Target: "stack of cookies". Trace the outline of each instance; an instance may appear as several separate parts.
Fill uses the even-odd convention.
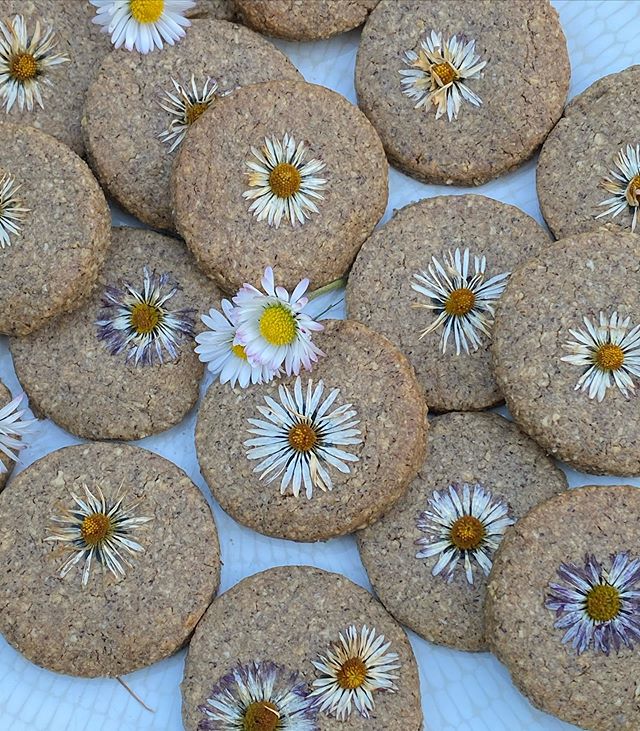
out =
[[[625,484],[568,490],[567,468],[630,479],[640,473],[640,239],[635,231],[640,203],[640,137],[635,137],[637,66],[599,80],[565,107],[571,75],[566,39],[551,3],[441,0],[97,0],[74,2],[0,0],[0,262],[0,333],[7,334],[20,394],[0,386],[0,633],[27,658],[46,669],[83,677],[120,677],[190,645],[182,687],[184,727],[190,731],[421,730],[424,722],[417,662],[403,626],[430,642],[469,652],[491,650],[506,664],[516,685],[537,707],[590,731],[640,728],[640,538],[640,492]],[[308,566],[277,566],[245,578],[217,599],[222,559],[212,506],[286,550],[282,540],[315,543],[353,534],[374,595],[340,575]],[[482,194],[441,189],[386,217],[390,164],[424,184],[479,186],[522,165],[539,152],[536,186],[546,227],[520,209]],[[355,69],[356,106],[331,89],[308,82],[269,36],[300,44],[350,32],[362,25]],[[202,474],[190,473],[143,447],[123,443],[167,432],[163,442],[195,454]],[[28,457],[42,427],[27,414],[27,400],[35,415],[86,441],[54,451],[40,440],[42,459]],[[237,578],[252,573],[234,563],[233,540],[256,540],[224,516],[221,533],[225,565]],[[112,228],[107,198],[145,225]],[[4,484],[22,449],[27,467]]]

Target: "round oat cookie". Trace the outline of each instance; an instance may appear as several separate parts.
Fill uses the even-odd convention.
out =
[[[640,171],[638,156],[625,173],[616,163],[621,152],[627,157],[629,145],[635,151],[640,139],[640,125],[635,124],[640,108],[640,100],[636,94],[640,78],[640,64],[600,79],[571,102],[543,146],[537,166],[537,189],[542,213],[557,239],[592,230],[605,225],[615,230],[630,230],[640,201],[640,184],[634,188],[636,207],[628,206],[625,196],[627,186]],[[617,190],[609,190],[603,186],[604,181],[616,174],[623,176],[626,182],[618,181]],[[600,205],[613,197],[620,201],[620,211],[614,218],[609,211],[612,204]]]
[[[391,162],[408,174],[428,183],[479,185],[516,167],[533,155],[561,115],[569,87],[570,67],[565,38],[555,9],[546,1],[513,0],[507,4],[490,0],[430,0],[381,0],[364,27],[356,64],[356,89],[360,106],[377,129]],[[459,42],[475,43],[475,51],[462,63],[448,64],[450,41],[455,36]],[[435,89],[455,77],[456,81],[435,99],[428,99],[432,83]],[[462,83],[474,104],[462,96],[457,84]],[[470,77],[465,76],[465,68],[472,72]],[[466,55],[467,47],[456,55]]]
[[[345,275],[361,245],[384,213],[387,199],[387,162],[378,135],[358,109],[333,90],[299,81],[274,81],[263,85],[247,87],[218,102],[194,127],[182,145],[174,166],[172,185],[176,227],[191,248],[204,271],[228,291],[260,278],[265,267],[276,265],[285,287],[293,289],[302,277],[309,278],[314,289]],[[303,223],[294,215],[294,225],[287,211],[297,211]],[[256,173],[260,168],[271,173]]]
[[[75,309],[89,294],[104,260],[110,239],[110,214],[104,195],[85,163],[67,147],[52,137],[36,129],[0,123],[0,235],[3,239],[0,247],[0,334],[24,335],[39,328],[56,315]],[[12,232],[8,223],[17,221],[19,233]]]
[[[87,88],[102,59],[111,49],[110,41],[90,19],[95,16],[95,9],[87,2],[62,2],[58,0],[0,0],[0,19],[10,36],[13,29],[20,30],[14,21],[17,15],[22,16],[27,39],[32,40],[39,22],[42,39],[50,28],[53,33],[53,46],[44,59],[59,54],[67,59],[60,63],[47,66],[41,59],[36,79],[42,102],[41,107],[34,96],[31,112],[26,104],[21,109],[17,101],[6,114],[6,101],[2,101],[0,123],[11,123],[36,127],[59,139],[81,156],[84,151],[81,130],[82,109]]]
[[[76,435],[92,439],[138,439],[164,430],[178,423],[194,405],[198,397],[203,367],[194,351],[193,333],[202,330],[200,318],[220,296],[214,285],[199,271],[183,243],[178,240],[140,229],[114,228],[112,247],[92,298],[78,310],[56,320],[47,327],[27,337],[12,339],[10,345],[18,378],[30,397],[33,408]],[[177,286],[176,294],[162,304],[164,323],[169,315],[181,321],[169,331],[174,334],[176,358],[161,344],[162,363],[153,345],[145,352],[154,357],[151,364],[144,355],[136,362],[136,353],[128,347],[112,355],[111,346],[120,341],[105,335],[105,327],[96,323],[123,314],[130,326],[133,317],[129,299],[125,302],[123,311],[103,306],[110,292],[116,302],[123,302],[126,284],[144,298],[145,267],[151,277],[168,275],[168,280],[160,286],[160,298]],[[153,307],[154,298],[145,298]],[[125,333],[136,334],[132,328]]]
[[[327,38],[353,29],[363,24],[371,11],[375,8],[380,0],[233,0],[243,22],[255,30],[273,36],[295,41],[309,41]]]
[[[183,131],[206,109],[206,104],[198,106],[205,98],[215,106],[221,95],[242,86],[275,78],[298,79],[299,74],[287,58],[268,41],[244,27],[211,19],[194,21],[184,38],[174,46],[164,48],[161,53],[140,54],[115,51],[105,58],[87,94],[83,123],[88,158],[102,185],[123,207],[149,225],[162,229],[173,229],[169,193],[169,176],[176,154],[172,149],[180,135],[165,140],[160,138],[176,122]],[[167,97],[170,92],[179,103],[183,93],[190,101],[172,113],[162,106],[175,107]],[[213,92],[215,82],[218,86],[212,98],[202,92]],[[182,92],[175,88],[174,81],[181,86]],[[194,77],[195,95],[190,81]]]
[[[520,426],[548,452],[583,471],[599,474],[640,475],[640,412],[637,395],[640,384],[638,372],[640,311],[640,238],[631,234],[597,231],[565,239],[541,253],[514,274],[502,298],[495,322],[493,352],[496,377],[511,413]]]
[[[488,587],[485,613],[487,637],[492,651],[505,663],[519,689],[538,707],[588,731],[634,731],[640,727],[639,685],[640,661],[640,610],[637,596],[640,589],[640,535],[637,528],[640,511],[640,490],[632,486],[586,486],[568,491],[536,507],[509,531],[496,556]]]
[[[170,655],[184,645],[218,589],[220,561],[217,534],[211,510],[202,494],[182,470],[158,455],[134,446],[92,443],[68,447],[49,454],[18,474],[0,496],[0,631],[8,642],[34,663],[56,672],[87,677],[124,675]],[[118,577],[107,567],[106,556],[110,553],[112,567],[120,566],[126,575]],[[131,553],[116,538],[135,542]],[[105,553],[104,534],[110,527],[113,532]],[[96,546],[90,565],[86,562],[91,545]],[[57,539],[64,535],[76,541],[73,545]],[[78,559],[70,568],[68,559]],[[61,577],[64,566],[70,570]]]
[[[189,648],[182,685],[183,719],[186,731],[196,731],[207,717],[200,708],[220,690],[226,687],[233,695],[237,688],[232,675],[235,670],[242,679],[246,667],[259,666],[259,679],[275,674],[277,688],[299,685],[300,714],[315,720],[314,728],[320,731],[419,731],[423,726],[417,666],[411,647],[403,630],[368,592],[340,575],[308,566],[284,566],[271,569],[245,579],[214,601],[198,626]],[[394,676],[394,692],[376,689],[371,694],[373,706],[368,719],[363,718],[351,703],[351,714],[341,721],[323,711],[310,711],[308,695],[313,683],[322,674],[312,664],[327,656],[352,627],[360,637],[364,626],[377,638],[382,635],[389,646],[381,658],[385,663],[400,666],[388,671]],[[358,645],[352,655],[354,666],[360,656]],[[398,655],[395,659],[387,657],[387,653]],[[275,728],[255,725],[250,728]],[[280,713],[286,713],[287,708],[279,708]]]
[[[309,491],[304,481],[298,485],[288,469],[282,476],[276,468],[267,473],[256,454],[250,460],[248,440],[261,438],[249,418],[266,424],[274,402],[281,405],[285,387],[294,398],[296,377],[280,379],[271,383],[242,390],[215,383],[209,389],[200,410],[196,431],[196,448],[202,473],[219,503],[236,520],[263,534],[300,541],[318,541],[355,531],[375,521],[403,495],[424,459],[426,439],[426,407],[409,362],[387,339],[357,322],[333,321],[314,340],[325,354],[310,374],[303,371],[300,377],[301,392],[294,409],[299,413],[311,402],[306,391],[310,382],[315,390],[321,380],[324,388],[315,407],[309,426],[286,425],[279,427],[287,466],[310,463],[307,471],[316,476]],[[319,424],[321,416],[329,417],[337,409],[346,409],[343,429],[356,429],[353,441],[335,441],[340,453],[331,447],[341,413]],[[336,388],[339,392],[333,402],[327,401],[325,410],[317,405],[324,403]],[[322,481],[332,486],[331,490],[322,490]],[[330,450],[330,460],[320,445]],[[305,468],[296,466],[296,475]]]
[[[490,338],[476,328],[481,342],[474,352],[471,341],[468,355],[462,347],[458,355],[454,333],[450,334],[444,354],[442,350],[447,324],[443,323],[422,338],[422,333],[437,322],[440,310],[432,310],[420,305],[430,305],[435,301],[423,292],[414,291],[412,285],[424,285],[415,277],[432,266],[434,256],[443,267],[451,252],[470,250],[470,278],[475,273],[474,256],[486,256],[486,279],[514,270],[549,243],[549,236],[533,219],[515,207],[482,196],[468,195],[435,197],[412,204],[396,212],[392,220],[374,233],[361,249],[349,277],[347,289],[347,308],[349,317],[366,323],[393,341],[409,358],[424,389],[430,409],[439,411],[483,409],[501,402],[502,395],[495,381],[491,364]],[[490,313],[485,313],[488,328],[491,320]],[[458,282],[448,290],[459,288],[463,283]]]
[[[236,15],[232,0],[196,0],[196,4],[194,8],[187,12],[187,17],[192,18],[211,18],[221,20],[233,21]]]
[[[487,571],[495,549],[494,544],[466,542],[460,531],[470,520],[469,516],[480,516],[482,529],[498,544],[507,526],[496,521],[505,516],[509,523],[522,517],[531,507],[565,489],[568,485],[564,474],[541,449],[512,423],[496,414],[453,413],[431,420],[428,458],[405,496],[379,521],[358,534],[360,554],[376,594],[396,619],[430,641],[469,651],[486,650],[483,615],[487,578],[474,552],[481,549],[489,560]],[[446,527],[441,530],[425,512],[437,515],[436,504],[448,504]],[[466,483],[472,503],[454,511],[449,500],[452,491],[463,497]],[[445,544],[427,558],[415,554],[441,540],[441,532],[445,532]],[[488,509],[482,511],[483,499],[488,499],[496,512],[487,520]],[[471,568],[471,583],[466,575],[465,561],[468,557]],[[458,557],[457,564],[450,559]]]

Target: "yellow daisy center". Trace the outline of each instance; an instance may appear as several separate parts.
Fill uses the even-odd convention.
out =
[[[367,678],[367,668],[362,659],[355,657],[346,660],[337,672],[337,682],[341,689],[353,690],[362,686]]]
[[[250,704],[246,709],[243,721],[243,731],[276,731],[280,719],[280,715],[276,707],[273,703],[266,701],[257,701]]]
[[[241,359],[246,361],[247,359],[246,351],[243,345],[237,344],[232,346],[232,351],[235,356]]]
[[[295,318],[289,309],[279,304],[267,306],[260,317],[259,326],[260,334],[269,344],[277,346],[282,346],[291,344],[295,340],[297,333],[297,326]]]
[[[208,108],[210,104],[209,102],[196,102],[188,106],[186,110],[186,121],[188,125],[193,124]]]
[[[626,194],[627,202],[632,206],[638,206],[640,203],[640,173],[630,180],[626,190]]]
[[[431,69],[432,73],[437,76],[443,85],[447,85],[458,78],[458,74],[454,68],[447,62],[443,62],[433,66]]]
[[[457,519],[453,524],[451,528],[450,538],[452,543],[460,550],[472,550],[479,547],[486,534],[486,529],[480,520],[474,516],[466,515]]]
[[[607,343],[598,348],[594,355],[594,361],[601,370],[612,371],[619,370],[625,362],[625,355],[623,349],[618,345],[611,343]]]
[[[289,430],[288,439],[290,446],[297,451],[302,452],[306,452],[311,451],[316,444],[318,439],[316,430],[310,424],[304,423],[298,423]]]
[[[111,519],[105,513],[95,513],[84,518],[81,527],[81,535],[86,544],[94,546],[105,540],[112,531],[113,528]]]
[[[474,307],[476,300],[475,294],[469,288],[463,287],[455,290],[450,293],[445,303],[445,311],[448,315],[460,317],[468,314]]]
[[[300,172],[295,166],[289,163],[279,163],[271,172],[269,176],[269,185],[274,194],[280,198],[288,198],[298,192],[300,188],[302,179]]]
[[[592,588],[587,595],[586,604],[586,612],[591,619],[597,622],[607,622],[612,620],[620,614],[621,606],[621,600],[619,591],[613,586],[605,584],[601,584]]]
[[[164,9],[164,0],[130,0],[130,11],[133,18],[140,24],[156,23],[162,16]]]
[[[145,335],[153,332],[160,322],[162,315],[161,311],[156,307],[147,303],[142,302],[134,305],[132,309],[130,317],[132,326],[138,335]]]
[[[36,60],[32,54],[23,52],[16,55],[10,60],[10,74],[12,78],[21,82],[25,82],[35,78],[38,72],[38,65]]]

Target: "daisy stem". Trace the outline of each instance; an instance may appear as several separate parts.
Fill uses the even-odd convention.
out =
[[[310,301],[326,293],[331,292],[346,286],[346,278],[339,278],[308,294],[308,298]]]

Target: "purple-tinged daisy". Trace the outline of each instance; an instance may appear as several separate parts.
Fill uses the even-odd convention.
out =
[[[557,572],[563,583],[549,583],[550,592],[544,605],[556,614],[555,628],[566,631],[561,642],[570,643],[579,655],[589,649],[609,655],[612,649],[617,652],[624,646],[632,650],[635,643],[640,642],[640,559],[631,559],[627,552],[620,552],[611,556],[611,567],[606,569],[590,554],[585,555],[584,566],[562,562]]]
[[[261,364],[275,370],[283,366],[287,375],[298,374],[302,368],[309,370],[323,353],[312,341],[312,333],[324,330],[323,326],[302,311],[309,299],[304,296],[310,281],[304,278],[295,288],[291,295],[282,287],[276,287],[272,267],[267,267],[261,281],[264,292],[246,283],[233,299],[237,309],[238,324],[235,341],[244,347],[247,357],[252,364]]]
[[[110,353],[116,355],[126,351],[126,360],[149,365],[163,362],[163,351],[167,352],[172,360],[176,360],[179,354],[178,349],[181,342],[193,338],[194,319],[192,310],[186,309],[171,311],[167,305],[180,288],[176,283],[171,283],[169,274],[158,275],[145,267],[142,291],[125,282],[121,288],[109,286],[104,293],[101,316],[97,322],[99,338],[105,342]]]
[[[205,703],[198,708],[205,717],[198,724],[199,731],[317,731],[316,710],[313,702],[309,699],[307,686],[297,673],[288,671],[271,662],[254,662],[237,668],[222,678],[212,690]]]
[[[0,410],[0,452],[14,462],[18,460],[18,452],[26,446],[23,440],[24,434],[31,430],[36,420],[23,418],[27,412],[26,408],[19,409],[22,402],[27,400],[23,392],[13,399]],[[7,468],[1,459],[0,462],[0,473],[7,473]]]
[[[507,529],[514,521],[509,515],[509,506],[503,499],[495,497],[480,484],[465,485],[453,484],[444,492],[434,491],[429,500],[429,508],[418,516],[417,527],[428,535],[415,541],[421,548],[416,554],[417,559],[438,557],[432,571],[432,576],[442,575],[447,582],[452,582],[459,561],[463,561],[466,578],[469,584],[474,584],[472,561],[477,563],[486,576],[492,568],[492,557]]]

